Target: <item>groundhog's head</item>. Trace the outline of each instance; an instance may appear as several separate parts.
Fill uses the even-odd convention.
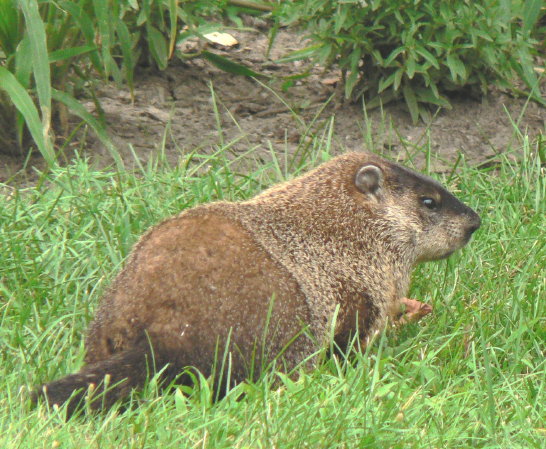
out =
[[[363,162],[357,169],[354,175],[354,183],[357,195],[361,195],[379,221],[385,220],[385,227],[390,238],[396,241],[408,242],[414,250],[413,257],[416,262],[441,259],[447,257],[467,243],[472,235],[480,226],[480,219],[476,212],[464,204],[433,179],[401,166],[376,157],[372,157],[367,161]]]

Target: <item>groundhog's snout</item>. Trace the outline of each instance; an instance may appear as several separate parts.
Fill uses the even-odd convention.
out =
[[[466,235],[467,241],[468,241],[474,232],[480,227],[481,223],[481,219],[477,213],[473,210],[469,208],[468,211],[470,211],[466,214],[469,215],[469,223],[467,228]]]

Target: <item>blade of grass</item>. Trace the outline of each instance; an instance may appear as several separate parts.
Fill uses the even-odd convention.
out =
[[[543,0],[525,0],[523,7],[523,23],[522,32],[526,33],[530,32],[540,17],[541,8],[544,5]]]
[[[134,69],[136,64],[133,52],[131,35],[127,26],[121,18],[118,18],[118,23],[116,28],[116,32],[118,37],[123,57],[123,67],[126,81],[129,87],[132,99],[134,99],[134,83],[133,79]]]
[[[33,74],[35,81],[37,94],[41,111],[41,115],[43,139],[40,139],[44,149],[40,151],[49,158],[54,154],[52,143],[49,135],[51,123],[51,76],[48,55],[47,40],[44,23],[41,18],[36,0],[17,0],[24,14],[27,32],[26,33],[30,41],[31,56],[33,63]]]
[[[96,17],[101,45],[101,51],[102,61],[106,76],[111,75],[117,83],[121,83],[121,74],[119,68],[112,56],[111,49],[113,41],[112,32],[112,22],[110,10],[111,10],[107,0],[93,0],[94,10]]]
[[[67,60],[96,50],[97,46],[90,46],[86,45],[84,46],[79,46],[70,48],[66,48],[55,51],[49,54],[49,59],[50,63],[58,62]]]
[[[13,74],[3,67],[0,67],[0,87],[4,89],[17,109],[24,117],[30,132],[35,142],[47,163],[51,166],[55,164],[55,155],[53,151],[52,146],[48,133],[44,130],[43,125],[40,119],[38,111],[30,96]]]
[[[265,78],[271,78],[267,75],[258,73],[252,70],[248,67],[242,64],[233,61],[217,54],[206,51],[202,51],[201,56],[202,56],[217,67],[226,72],[250,77]]]
[[[178,0],[168,0],[168,6],[170,22],[170,31],[169,36],[170,34],[168,57],[169,59],[172,58],[175,47],[176,40],[177,36],[177,31],[178,15],[177,17]]]
[[[85,37],[86,42],[90,46],[94,45],[95,35],[95,31],[93,23],[90,17],[83,9],[80,5],[69,1],[62,1],[60,4],[63,9],[68,11],[73,19],[77,24],[79,28]],[[90,53],[89,57],[93,66],[98,72],[102,74],[104,70],[103,65],[99,57],[99,51]]]
[[[114,159],[116,164],[119,169],[123,168],[123,163],[119,154],[119,153],[111,141],[104,126],[75,99],[65,92],[53,89],[53,98],[58,101],[64,104],[75,114],[84,120],[95,132],[101,141],[106,147]]]
[[[0,47],[6,55],[14,54],[20,37],[18,36],[19,32],[19,16],[14,0],[0,0]]]

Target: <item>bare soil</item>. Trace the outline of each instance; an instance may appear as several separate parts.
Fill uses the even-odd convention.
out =
[[[266,53],[268,42],[267,31],[260,30],[231,33],[239,42],[239,46],[212,50],[273,78],[260,81],[224,72],[202,59],[180,62],[161,72],[143,69],[137,76],[134,103],[128,89],[105,83],[99,89],[99,98],[107,119],[108,130],[128,166],[135,162],[130,145],[143,162],[160,150],[164,137],[166,155],[169,161],[176,162],[180,154],[196,150],[210,153],[221,144],[232,143],[231,148],[235,154],[253,148],[266,157],[270,150],[294,152],[308,141],[310,133],[322,133],[334,117],[333,146],[336,152],[365,149],[369,144],[368,130],[373,138],[373,148],[403,159],[411,158],[418,167],[423,164],[423,154],[415,149],[428,144],[433,153],[432,170],[446,171],[461,154],[468,163],[477,165],[494,162],[496,155],[507,150],[516,140],[513,123],[532,138],[546,130],[546,108],[522,98],[515,98],[499,91],[480,99],[461,96],[452,99],[453,109],[436,112],[430,122],[413,124],[404,104],[398,101],[368,112],[366,118],[361,104],[342,103],[338,89],[339,71],[312,67],[310,76],[300,79],[286,91],[282,91],[282,78],[304,72],[309,67],[301,62],[277,63],[273,61],[303,46],[299,36],[288,30],[280,31],[268,59]],[[86,155],[100,167],[113,162],[105,148],[91,134],[85,141]],[[0,181],[6,181],[23,166],[24,160],[0,154]],[[40,157],[34,157],[26,167],[40,165]],[[94,112],[94,103],[83,100],[89,110]],[[82,147],[77,139],[68,146],[74,148]],[[546,97],[546,80],[542,80],[542,91]]]

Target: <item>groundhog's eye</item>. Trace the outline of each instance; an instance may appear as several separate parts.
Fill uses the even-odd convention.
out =
[[[420,199],[423,205],[427,207],[427,208],[431,210],[435,210],[438,209],[439,205],[439,203],[434,199],[430,197],[421,197]]]

